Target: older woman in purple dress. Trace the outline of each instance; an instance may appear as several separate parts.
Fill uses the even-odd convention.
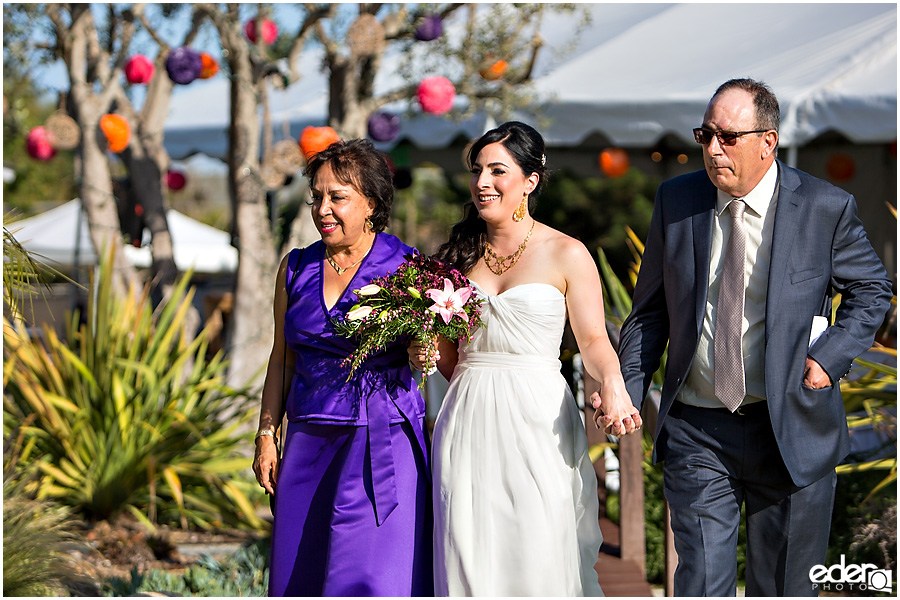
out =
[[[405,345],[396,344],[369,358],[348,381],[349,370],[340,364],[353,350],[352,343],[334,333],[332,323],[357,301],[352,291],[394,270],[412,249],[382,230],[388,224],[393,194],[391,173],[382,155],[366,139],[335,143],[311,159],[304,173],[310,180],[313,218],[323,240],[288,253],[278,271],[274,307],[276,333],[264,384],[253,468],[260,484],[275,498],[269,593],[274,596],[432,596],[431,511],[428,454],[424,424],[425,406],[409,367]],[[288,422],[282,458],[278,457],[275,432],[286,412]]]

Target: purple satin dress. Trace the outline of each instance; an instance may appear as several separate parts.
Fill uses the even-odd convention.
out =
[[[297,357],[286,408],[289,423],[276,487],[269,586],[270,596],[432,596],[432,515],[427,443],[424,422],[425,406],[412,375],[405,346],[397,343],[368,359],[347,382],[349,369],[340,364],[354,348],[352,342],[335,335],[330,321],[346,313],[357,302],[353,290],[394,270],[412,250],[393,236],[381,233],[340,299],[329,311],[323,300],[324,245],[320,240],[303,250],[298,266],[299,249],[292,251],[288,262],[289,302],[285,320],[285,339]]]

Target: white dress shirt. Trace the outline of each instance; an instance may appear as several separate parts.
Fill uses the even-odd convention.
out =
[[[748,205],[744,215],[746,235],[745,278],[746,287],[742,327],[742,349],[746,386],[744,405],[765,400],[765,319],[767,290],[777,194],[778,165],[774,162],[757,186],[742,199]],[[686,404],[711,408],[721,408],[725,406],[715,397],[714,380],[713,340],[725,244],[731,233],[731,215],[728,206],[735,199],[718,189],[716,215],[713,225],[707,298],[698,347],[685,384],[677,399]]]

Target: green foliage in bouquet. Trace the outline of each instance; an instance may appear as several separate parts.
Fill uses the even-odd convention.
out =
[[[480,314],[481,299],[476,296],[469,280],[459,271],[440,261],[417,254],[405,256],[406,260],[390,275],[373,279],[371,283],[354,291],[359,300],[343,318],[334,324],[337,334],[357,341],[357,349],[344,361],[350,369],[349,378],[366,359],[396,340],[405,338],[417,340],[430,349],[438,336],[453,341],[469,338],[476,327],[483,326]],[[429,370],[425,370],[423,385]],[[433,367],[433,357],[429,362]]]
[[[21,464],[38,470],[41,476],[27,489],[39,499],[51,499],[73,508],[86,519],[106,519],[126,510],[152,529],[154,522],[206,528],[225,526],[265,528],[249,498],[257,488],[241,473],[247,471],[248,459],[242,453],[246,440],[239,433],[241,425],[250,419],[252,402],[244,391],[231,389],[225,383],[225,363],[220,355],[206,359],[207,337],[204,331],[192,340],[186,333],[185,319],[193,294],[184,277],[155,315],[147,291],[119,299],[111,288],[112,257],[103,259],[83,324],[76,313],[69,316],[66,343],[51,330],[44,331],[45,341],[36,340],[4,320],[4,437],[20,428],[24,437]]]

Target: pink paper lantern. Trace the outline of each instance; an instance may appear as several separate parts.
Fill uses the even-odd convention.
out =
[[[26,148],[28,155],[37,160],[45,162],[53,158],[56,152],[50,142],[46,129],[42,126],[37,126],[32,129],[27,136],[26,141]]]
[[[273,44],[277,38],[278,32],[277,26],[270,20],[264,19],[261,26],[262,40],[267,45]],[[256,35],[256,19],[250,19],[245,26],[245,34],[251,43],[255,44],[257,40]]]
[[[443,114],[447,112],[452,108],[455,97],[455,89],[452,83],[446,78],[442,76],[434,76],[424,79],[419,85],[417,91],[417,96],[422,109],[426,112],[433,114]]]
[[[125,65],[124,71],[127,81],[131,84],[147,84],[151,79],[154,73],[155,69],[154,63],[147,57],[141,54],[136,54],[130,58]]]
[[[186,175],[180,171],[174,170],[169,170],[166,174],[166,186],[173,191],[178,191],[184,188],[186,184]]]

